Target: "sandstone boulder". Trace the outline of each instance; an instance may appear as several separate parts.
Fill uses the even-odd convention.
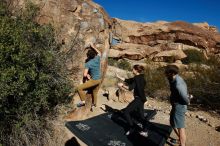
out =
[[[163,51],[155,55],[153,59],[155,61],[166,62],[168,61],[175,62],[176,60],[180,60],[186,57],[185,53],[181,50],[169,50],[167,51]]]
[[[118,50],[122,53],[116,53],[119,55],[115,55],[116,58],[119,57],[131,59],[130,55],[122,55],[125,54],[124,50],[126,50],[126,53],[131,52],[145,52],[143,56],[151,58],[156,58],[151,56],[151,57],[145,54],[153,54],[157,56],[161,56],[161,52],[165,51],[169,51],[175,49],[184,49],[184,47],[194,48],[198,50],[203,50],[209,54],[219,54],[220,50],[218,43],[220,42],[220,35],[217,31],[213,31],[214,28],[206,23],[195,24],[191,24],[186,22],[179,21],[173,22],[160,21],[153,23],[141,23],[133,21],[127,21],[114,18],[113,20],[114,30],[113,28],[114,36],[121,42],[113,47],[116,50]],[[177,55],[178,59],[181,59],[185,57],[182,52],[178,51],[181,54]],[[138,59],[143,59],[142,55],[134,58]]]
[[[40,24],[51,24],[55,28],[56,38],[58,43],[62,44],[62,50],[67,56],[66,64],[70,72],[73,71],[79,71],[80,75],[82,70],[83,70],[86,53],[83,49],[91,42],[95,44],[103,53],[108,52],[109,46],[110,29],[109,28],[111,24],[111,20],[108,15],[101,6],[89,0],[54,0],[29,0],[34,4],[40,9],[38,14],[36,18],[36,22]],[[25,9],[28,4],[25,0],[7,0],[8,5],[14,15],[18,14],[21,9]],[[76,57],[78,62],[76,64]]]

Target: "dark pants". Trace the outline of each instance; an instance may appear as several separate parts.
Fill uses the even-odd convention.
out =
[[[144,129],[146,125],[146,121],[144,115],[144,102],[142,102],[142,101],[138,99],[134,99],[131,103],[129,103],[127,107],[124,110],[124,114],[125,118],[127,121],[131,129],[132,128],[134,127],[134,124],[132,120],[131,113],[135,112],[135,116],[136,114],[140,119],[141,124],[143,125],[143,129]]]

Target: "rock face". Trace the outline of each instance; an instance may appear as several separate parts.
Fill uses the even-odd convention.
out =
[[[108,57],[119,58],[117,59],[125,58],[136,61],[148,58],[156,62],[168,62],[171,60],[177,64],[181,63],[181,59],[185,58],[186,56],[182,50],[190,48],[200,50],[207,55],[211,53],[220,55],[220,35],[215,27],[210,26],[206,23],[191,24],[179,21],[171,22],[160,21],[153,23],[140,23],[132,21],[126,21],[114,18],[110,18],[104,9],[90,0],[28,0],[37,5],[40,10],[35,20],[40,24],[51,24],[55,28],[56,38],[58,43],[62,44],[62,50],[60,50],[66,54],[66,65],[70,72],[72,73],[70,77],[75,85],[78,85],[82,75],[86,54],[84,49],[89,43],[93,43],[102,53],[101,63],[102,67],[102,77],[104,77],[107,67],[107,61]],[[19,14],[20,10],[26,8],[26,0],[4,0],[7,4],[13,15]],[[67,118],[75,119],[82,119],[86,118],[91,106],[91,98],[87,98],[87,105],[83,108],[75,110],[74,112],[67,116]],[[119,100],[131,102],[133,95],[130,93],[120,91],[120,95]],[[110,47],[110,42],[111,44],[111,50]]]
[[[111,20],[108,16],[106,12],[98,5],[94,3],[90,0],[31,0],[29,1],[38,6],[40,10],[37,16],[35,21],[41,24],[51,24],[55,28],[56,38],[58,43],[62,44],[62,52],[66,54],[66,65],[70,73],[70,80],[71,78],[76,87],[82,79],[82,74],[85,62],[86,52],[84,49],[86,47],[92,42],[102,53],[101,62],[103,79],[107,66],[107,59],[109,47],[109,42],[111,34],[110,31]],[[90,111],[91,103],[91,95],[87,95],[86,106],[76,110],[71,113],[65,118],[75,119],[84,119]],[[13,14],[16,15],[20,9],[25,9],[28,4],[25,0],[8,0],[6,1]]]
[[[52,24],[55,28],[58,42],[62,43],[62,50],[70,57],[67,57],[66,64],[69,70],[73,70],[77,65],[80,71],[82,70],[85,57],[84,47],[88,45],[89,42],[93,42],[103,53],[103,60],[105,60],[109,57],[120,59],[125,58],[132,60],[142,60],[146,58],[150,59],[156,62],[168,62],[172,61],[176,63],[181,63],[181,59],[187,57],[182,50],[189,49],[196,49],[202,51],[205,55],[214,54],[220,54],[220,35],[215,27],[207,25],[209,23],[196,23],[192,24],[180,21],[172,22],[160,21],[152,23],[140,23],[133,21],[127,21],[109,17],[107,13],[101,7],[90,0],[29,0],[40,7],[40,12],[35,20],[41,24]],[[7,0],[9,7],[15,15],[21,8],[25,8],[25,0]],[[113,40],[111,42],[111,48],[109,53],[109,41],[111,40],[111,36],[113,36]],[[77,63],[75,58],[77,58]]]
[[[70,71],[76,69],[76,67],[80,69],[77,70],[81,71],[84,66],[85,54],[84,48],[91,42],[95,44],[98,49],[104,53],[108,52],[109,46],[109,34],[110,32],[109,27],[111,24],[111,20],[103,9],[103,8],[89,0],[29,0],[33,3],[37,5],[40,9],[39,13],[37,16],[36,21],[40,24],[51,24],[55,29],[58,42],[62,44],[62,51],[66,53],[68,57],[67,56],[66,65]],[[8,5],[12,12],[16,15],[19,10],[26,7],[27,3],[24,2],[27,0],[7,0]],[[82,74],[79,71],[78,74]],[[76,78],[72,80],[77,80]],[[77,75],[73,76],[76,77]]]
[[[113,26],[114,38],[120,43],[115,43],[110,52],[110,56],[116,58],[126,58],[136,60],[145,58],[145,57],[153,59],[155,61],[161,61],[166,62],[170,58],[175,58],[175,62],[186,57],[182,50],[190,48],[200,50],[205,53],[219,54],[220,52],[219,41],[220,43],[220,35],[215,27],[210,26],[206,23],[192,24],[180,21],[172,22],[159,21],[154,23],[140,23],[132,21],[127,21],[113,18]]]

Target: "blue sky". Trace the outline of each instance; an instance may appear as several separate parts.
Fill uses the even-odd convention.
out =
[[[220,0],[92,0],[101,5],[111,17],[115,17],[126,20],[133,20],[141,22],[152,22],[160,20],[171,21],[181,20],[192,23],[203,22],[207,22],[211,25],[217,26],[220,31]]]

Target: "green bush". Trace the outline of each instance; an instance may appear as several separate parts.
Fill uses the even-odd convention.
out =
[[[209,60],[206,62],[210,65],[202,65],[198,64],[193,66],[190,66],[189,71],[190,73],[191,71],[191,75],[183,75],[186,80],[188,87],[190,93],[194,95],[197,99],[200,99],[203,103],[204,105],[209,106],[215,109],[220,109],[220,67],[219,65],[220,63],[217,57],[213,56],[211,56]]]
[[[209,59],[206,59],[203,53],[199,51],[195,50],[186,50],[184,51],[188,57],[182,60],[182,62],[186,64],[190,64],[188,72],[192,75],[183,74],[183,75],[186,80],[188,87],[189,92],[195,96],[193,97],[195,97],[201,101],[202,101],[203,105],[211,107],[214,109],[220,109],[220,89],[220,65],[219,67],[220,62],[218,57],[214,55],[210,56],[209,55]]]
[[[63,74],[64,69],[61,56],[59,53],[59,45],[55,42],[53,28],[47,24],[42,26],[29,19],[34,17],[34,12],[31,10],[37,10],[37,8],[33,9],[34,5],[29,5],[28,9],[29,11],[22,14],[26,15],[17,16],[16,18],[11,16],[2,2],[0,4],[0,72],[0,132],[1,130],[0,139],[0,143],[7,145],[11,145],[8,143],[9,137],[16,128],[18,132],[24,126],[30,121],[35,120],[43,122],[44,116],[53,111],[53,109],[56,105],[65,101],[70,91],[69,84],[64,73]]]
[[[147,68],[146,66],[145,72],[146,82],[147,80],[146,90],[149,96],[150,96],[154,97],[157,93],[155,92],[166,90],[170,90],[166,87],[168,87],[167,81],[165,75],[164,76],[164,71],[163,67],[151,68],[153,67],[148,66]],[[158,95],[161,96],[166,96],[164,95]],[[162,94],[165,92],[161,93],[163,92],[160,93]]]
[[[184,52],[187,56],[186,58],[182,59],[183,64],[198,63],[196,64],[201,63],[205,63],[206,61],[205,57],[203,53],[197,50],[189,49],[188,50],[184,50]]]
[[[127,60],[121,59],[123,60],[119,60],[117,66],[119,68],[125,70],[131,70],[131,66],[129,62]]]
[[[108,58],[108,65],[113,66],[117,66],[117,60],[112,58]]]
[[[117,60],[113,58],[109,58],[108,61],[108,65],[114,66],[124,70],[131,70],[131,65],[128,61],[123,59],[119,60]]]

